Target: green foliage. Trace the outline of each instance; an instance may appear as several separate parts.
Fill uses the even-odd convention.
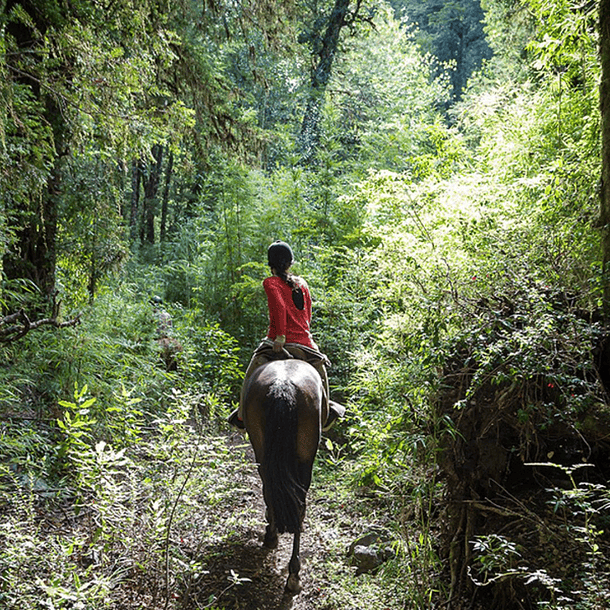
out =
[[[82,542],[78,536],[67,536],[63,534],[41,536],[33,515],[29,515],[24,519],[13,522],[4,522],[0,534],[2,541],[2,551],[0,551],[0,564],[3,568],[0,580],[0,601],[7,610],[22,610],[44,604],[48,607],[60,608],[85,607],[104,607],[112,586],[112,578],[92,574],[90,569],[80,569],[78,553],[82,546]]]
[[[562,299],[565,295],[549,293],[541,287],[531,286],[527,291],[504,295],[504,302],[490,303],[490,307],[480,307],[476,321],[471,321],[465,334],[457,337],[454,352],[461,352],[474,372],[465,401],[472,399],[480,389],[490,385],[521,385],[523,400],[521,416],[525,420],[533,416],[538,426],[546,427],[563,420],[571,425],[580,420],[585,413],[604,403],[604,391],[597,374],[594,354],[600,341],[601,329],[569,311]]]
[[[121,197],[120,178],[98,155],[74,159],[64,177],[67,193],[62,202],[62,221],[59,228],[58,245],[61,253],[58,262],[58,283],[63,297],[69,299],[67,305],[75,309],[86,305],[96,294],[100,284],[107,276],[119,271],[128,255],[123,232],[119,201]]]
[[[180,321],[178,328],[188,339],[184,355],[181,359],[181,365],[185,381],[189,386],[194,383],[212,393],[222,400],[231,400],[238,396],[242,375],[239,357],[239,347],[236,340],[230,335],[221,329],[218,324],[208,322],[202,312],[196,309],[189,309]]]
[[[205,570],[201,562],[174,548],[173,532],[178,531],[181,542],[227,527],[225,520],[202,531],[191,530],[205,506],[215,506],[241,491],[223,471],[222,452],[228,451],[221,439],[207,440],[205,447],[198,445],[200,434],[228,410],[220,397],[229,396],[239,376],[234,340],[194,310],[182,319],[180,309],[172,307],[174,336],[183,334],[184,354],[177,372],[169,376],[161,365],[155,339],[157,328],[151,305],[138,299],[133,287],[124,286],[120,292],[102,292],[75,335],[56,336],[57,348],[75,359],[52,371],[58,382],[51,393],[47,387],[48,415],[56,414],[56,425],[13,425],[3,424],[0,433],[0,504],[1,508],[0,598],[7,609],[26,609],[40,602],[60,608],[86,603],[90,608],[107,607],[115,589],[129,582],[150,607],[172,593],[174,587],[198,578]],[[37,354],[48,364],[52,349],[50,333],[29,336],[11,356],[23,375],[21,391],[27,389],[36,398],[32,402],[42,408],[40,379],[32,374],[39,367],[44,368]],[[59,534],[39,521],[39,512],[57,513],[66,517]],[[216,468],[219,477],[192,477],[194,467]],[[16,357],[30,357],[30,369]],[[52,396],[63,396],[53,408]]]
[[[429,130],[436,124],[438,109],[447,99],[447,85],[443,80],[432,78],[433,68],[429,58],[421,54],[414,41],[413,31],[406,25],[393,18],[388,10],[380,10],[375,16],[375,27],[348,41],[345,50],[337,59],[337,75],[332,80],[333,97],[329,104],[327,121],[332,127],[325,130],[341,144],[341,156],[351,160],[363,174],[370,168],[403,171],[411,169],[411,159],[434,148]]]
[[[453,99],[459,99],[470,75],[491,55],[489,43],[482,26],[484,15],[482,8],[485,3],[478,0],[450,1],[430,0],[424,3],[407,0],[390,0],[390,4],[396,12],[418,27],[414,38],[424,51],[436,59],[438,73],[444,73],[450,79]]]
[[[54,247],[56,283],[66,316],[82,312],[82,325],[69,329],[37,329],[17,343],[0,345],[0,451],[4,465],[0,473],[0,601],[10,609],[36,604],[103,607],[119,588],[153,608],[162,604],[223,605],[221,588],[204,601],[195,594],[213,557],[198,554],[200,540],[239,538],[246,507],[219,518],[222,503],[238,504],[244,490],[234,488],[225,444],[210,434],[237,400],[244,362],[267,329],[267,311],[261,283],[267,274],[266,247],[278,237],[291,243],[298,258],[293,270],[307,279],[314,299],[313,336],[334,364],[329,370],[333,396],[348,405],[348,416],[324,443],[320,461],[324,484],[341,477],[345,505],[358,493],[374,503],[369,512],[348,515],[364,526],[383,515],[396,537],[397,557],[378,572],[382,583],[400,582],[400,600],[383,597],[383,607],[431,607],[441,595],[437,510],[450,492],[438,478],[449,447],[463,432],[459,420],[472,404],[490,399],[496,414],[508,414],[522,445],[505,448],[514,456],[547,430],[577,430],[584,438],[607,419],[607,395],[597,370],[605,332],[594,320],[600,302],[598,237],[596,233],[599,132],[594,4],[483,1],[490,58],[480,35],[478,2],[393,3],[410,9],[409,22],[398,20],[384,4],[357,22],[339,46],[325,96],[315,165],[299,166],[298,144],[311,60],[294,38],[305,25],[312,45],[324,22],[305,21],[327,8],[264,2],[204,3],[204,7],[116,3],[110,16],[91,3],[23,3],[2,14],[0,46],[0,254],[3,260],[0,305],[4,313],[41,301],[43,289],[14,271],[42,211],[57,219],[39,232]],[[541,606],[562,608],[560,588],[550,567],[530,561],[516,541],[497,532],[470,532],[473,577],[492,586],[513,574]],[[580,582],[603,589],[605,488],[575,486],[568,492],[553,492],[553,514],[586,554]],[[171,150],[176,164],[163,166],[163,192],[151,204],[158,216],[162,196],[169,204],[166,241],[130,251],[127,228],[136,199],[132,160],[146,168],[154,145]],[[337,580],[319,603],[336,607],[382,599],[373,578],[358,578],[342,563],[337,543],[331,568],[321,559],[310,560]],[[159,295],[171,319],[171,367],[160,340],[152,295]],[[35,515],[59,509],[70,511],[68,536],[43,527]],[[460,26],[476,34],[459,63],[453,54]],[[436,79],[434,59],[422,53],[423,44],[457,69]],[[229,571],[222,588],[243,586],[246,577]],[[595,608],[595,593],[580,598],[582,608]],[[462,97],[448,108],[451,86]],[[420,29],[407,25],[421,14]]]
[[[154,417],[165,408],[171,387],[183,384],[225,397],[235,395],[241,373],[237,366],[238,356],[235,341],[199,311],[167,306],[173,317],[172,338],[179,346],[175,354],[179,372],[168,372],[162,359],[163,351],[157,340],[157,319],[149,300],[150,293],[139,295],[133,285],[124,285],[119,291],[101,293],[93,305],[84,311],[81,325],[72,330],[32,332],[18,344],[9,346],[6,351],[11,367],[0,367],[0,373],[7,387],[6,398],[2,405],[5,413],[12,409],[27,414],[33,411],[41,416],[56,418],[58,401],[72,401],[75,387],[88,386],[88,395],[97,401],[90,406],[97,436],[116,438],[120,447],[132,442],[142,421]],[[16,379],[12,370],[20,371]],[[60,404],[60,411],[67,406]]]
[[[546,549],[540,558],[533,549],[524,548],[504,536],[496,534],[475,537],[471,542],[474,554],[473,577],[478,585],[485,586],[504,581],[525,582],[541,589],[539,607],[557,610],[572,608],[596,608],[606,603],[608,596],[607,584],[603,566],[604,556],[600,545],[602,532],[600,522],[604,521],[600,509],[607,505],[608,491],[605,486],[575,481],[574,472],[592,465],[580,464],[572,467],[551,463],[532,463],[527,465],[544,470],[555,469],[564,473],[571,482],[564,488],[547,489],[545,495],[554,516],[547,518]],[[568,564],[549,562],[549,567],[543,567],[549,555],[561,546],[561,553],[580,557],[580,562],[576,570]]]
[[[597,38],[596,26],[597,8],[594,4],[582,4],[567,0],[550,4],[536,0],[527,0],[526,4],[536,20],[536,37],[528,46],[536,69],[553,74],[561,74],[569,85],[585,89],[591,84],[589,75],[597,70],[596,52]]]
[[[65,460],[70,469],[69,487],[51,487],[48,479],[35,476],[36,466],[4,461],[12,450],[7,442],[1,445],[3,464],[0,474],[0,504],[3,508],[0,523],[0,598],[5,608],[12,610],[30,608],[40,603],[62,609],[86,604],[87,608],[104,608],[126,595],[131,599],[138,595],[143,607],[156,607],[160,599],[177,604],[176,588],[180,590],[206,573],[205,566],[194,552],[202,540],[211,539],[227,531],[227,519],[199,518],[216,506],[225,503],[237,504],[237,497],[244,492],[229,474],[228,448],[222,439],[208,436],[204,445],[192,426],[194,420],[201,421],[192,409],[194,396],[176,392],[166,412],[157,422],[157,432],[147,439],[142,438],[119,450],[91,435],[93,423],[87,410],[94,405],[83,389],[75,391],[74,401],[64,401],[64,407],[73,414],[65,418],[60,429],[63,437],[57,446],[59,454],[66,448]],[[41,511],[55,514],[56,527],[49,528],[37,518]],[[212,476],[194,477],[194,468],[216,473]],[[249,510],[235,512],[232,519],[247,518]],[[70,502],[69,514],[65,511],[66,499]]]
[[[91,427],[97,422],[90,414],[90,407],[96,402],[96,398],[87,398],[84,396],[88,389],[86,385],[80,390],[76,388],[74,394],[74,402],[64,401],[59,401],[60,406],[66,408],[62,419],[57,421],[60,429],[65,435],[65,441],[60,447],[60,458],[64,457],[81,459],[83,453],[89,446],[92,440]]]

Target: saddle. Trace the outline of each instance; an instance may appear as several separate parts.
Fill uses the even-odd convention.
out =
[[[329,430],[337,419],[344,416],[346,411],[345,406],[330,400],[330,396],[326,366],[330,366],[331,363],[326,355],[314,349],[298,344],[290,343],[286,343],[280,352],[273,351],[273,344],[270,340],[264,339],[255,351],[252,360],[255,366],[259,366],[269,361],[274,360],[296,359],[304,361],[313,366],[319,374],[322,381],[323,391],[323,402],[322,406],[323,418],[323,430]]]
[[[326,355],[313,349],[299,344],[289,343],[285,344],[281,351],[277,352],[273,350],[273,344],[270,342],[263,341],[254,352],[254,355],[267,361],[274,360],[295,359],[302,360],[310,364],[319,371],[319,366],[329,366],[331,363]]]

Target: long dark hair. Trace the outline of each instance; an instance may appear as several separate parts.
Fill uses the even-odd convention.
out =
[[[296,276],[287,272],[287,268],[291,264],[288,264],[281,268],[274,267],[276,275],[286,283],[292,290],[292,299],[295,306],[300,310],[304,310],[304,294],[298,276]]]
[[[304,296],[301,281],[297,276],[288,273],[288,270],[292,264],[294,259],[292,250],[287,243],[278,240],[268,247],[268,263],[270,267],[280,279],[286,283],[292,289],[292,299],[295,306],[300,310],[304,310]]]

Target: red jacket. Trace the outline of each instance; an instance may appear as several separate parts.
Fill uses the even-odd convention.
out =
[[[304,299],[304,308],[300,311],[294,303],[292,297],[292,289],[279,276],[270,276],[262,282],[267,295],[269,312],[269,328],[267,337],[273,341],[278,335],[285,335],[287,343],[297,343],[318,350],[310,331],[311,312],[312,306],[310,293],[306,281],[300,278],[295,278],[295,282],[302,288]]]

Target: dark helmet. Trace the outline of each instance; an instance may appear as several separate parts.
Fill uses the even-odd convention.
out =
[[[268,247],[268,263],[270,267],[279,270],[286,270],[294,261],[293,251],[287,243],[277,240]]]

